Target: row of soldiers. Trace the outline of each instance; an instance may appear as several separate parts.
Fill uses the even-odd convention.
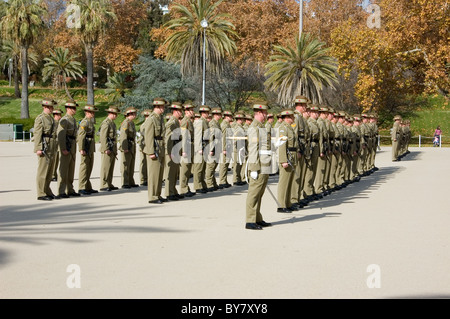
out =
[[[118,137],[115,121],[120,111],[115,106],[107,109],[108,116],[100,125],[100,151],[101,155],[100,190],[107,191],[119,189],[112,184],[113,172],[119,149],[121,153],[122,188],[138,187],[134,180],[134,172],[137,149],[141,152],[139,168],[141,184],[148,186],[148,202],[161,204],[168,200],[175,200],[232,186],[228,181],[228,171],[232,168],[232,184],[239,186],[258,180],[258,176],[279,174],[278,193],[278,212],[288,213],[301,208],[311,201],[321,198],[376,170],[374,163],[377,145],[377,115],[350,116],[344,112],[338,112],[333,109],[310,104],[305,97],[299,96],[294,100],[294,109],[287,109],[277,114],[278,122],[274,124],[274,115],[268,113],[267,103],[258,103],[253,106],[254,116],[250,118],[242,112],[232,113],[219,108],[199,107],[198,114],[194,112],[195,107],[190,103],[169,102],[159,98],[153,101],[153,110],[146,110],[141,113],[146,119],[137,133],[134,123],[137,113],[136,108],[126,108]],[[35,151],[39,159],[37,183],[38,199],[47,200],[92,194],[98,192],[92,188],[90,177],[94,161],[95,143],[95,106],[85,105],[85,117],[78,127],[74,118],[78,104],[72,101],[65,103],[66,115],[56,122],[50,114],[62,112],[54,109],[55,101],[45,99],[42,103],[44,111],[35,121]],[[261,229],[266,223],[260,220],[260,204],[248,205],[250,219],[245,226],[251,229]],[[59,157],[58,195],[54,195],[49,186],[57,153]],[[77,146],[81,156],[78,194],[72,187]],[[249,192],[249,196],[258,202],[263,195]],[[259,129],[256,140],[251,138],[251,130]],[[163,180],[165,183],[166,198],[161,196]],[[168,107],[171,118],[164,119]],[[256,163],[265,158],[264,162],[254,169]],[[189,186],[189,180],[193,178],[193,191]],[[262,149],[255,155],[254,148]],[[218,180],[215,174],[218,167]],[[257,121],[257,114],[262,114]],[[176,186],[179,182],[179,192]]]
[[[402,160],[400,159],[409,153],[409,145],[412,135],[410,128],[410,121],[405,119],[405,121],[399,114],[394,117],[394,122],[393,126],[391,130],[392,150],[392,160],[393,162]]]

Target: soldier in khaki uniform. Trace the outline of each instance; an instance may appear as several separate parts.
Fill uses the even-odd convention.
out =
[[[148,109],[145,110],[140,113],[144,117],[144,121],[141,125],[139,129],[139,137],[137,141],[138,146],[139,144],[140,156],[140,162],[139,166],[140,182],[141,186],[147,186],[147,158],[143,152],[143,149],[145,145],[144,134],[145,136],[145,124],[149,122],[145,121],[150,115],[152,111]]]
[[[100,139],[101,147],[100,145],[101,159],[100,182],[100,190],[105,191],[109,191],[116,190],[119,188],[113,185],[113,174],[115,165],[115,161],[117,158],[117,131],[115,121],[120,111],[117,107],[111,107],[106,110],[108,114],[105,120],[101,123],[100,130]]]
[[[233,174],[233,185],[241,186],[246,184],[242,178],[242,173],[245,156],[246,148],[248,142],[246,138],[246,134],[244,130],[243,126],[245,119],[245,114],[241,112],[237,112],[234,116],[235,120],[233,127]]]
[[[78,105],[75,101],[68,101],[65,105],[66,111],[66,115],[60,119],[57,131],[57,141],[60,153],[59,173],[58,180],[58,196],[61,198],[67,198],[71,196],[77,197],[81,195],[75,191],[73,185],[75,169],[76,150],[77,146],[76,141],[78,128],[76,119],[73,117],[76,113]]]
[[[375,165],[375,160],[377,151],[378,143],[378,135],[379,135],[378,131],[377,120],[377,116],[376,114],[372,114],[370,120],[370,122],[372,130],[372,146],[370,164],[370,169],[373,171],[377,171],[378,169]]]
[[[261,136],[260,134],[267,116],[268,106],[264,101],[253,105],[254,115],[254,119],[248,131],[248,169],[250,173],[249,181],[249,185],[246,203],[246,229],[256,230],[260,230],[264,227],[272,226],[264,221],[260,210],[262,198],[266,188],[270,172],[271,154],[270,148],[271,140],[271,135]]]
[[[148,191],[148,197],[149,203],[161,204],[168,200],[161,197],[163,175],[164,173],[165,148],[164,144],[165,128],[163,115],[166,102],[163,98],[156,98],[153,102],[154,109],[151,115],[147,118],[145,128],[146,126],[144,139],[145,141],[144,153],[147,156]]]
[[[122,153],[121,158],[121,169],[120,169],[122,176],[122,188],[128,189],[132,187],[138,187],[134,179],[134,173],[136,157],[136,130],[134,121],[137,115],[137,110],[133,107],[129,107],[124,111],[125,118],[121,124],[120,130],[119,141],[119,149]]]
[[[209,141],[207,134],[208,134],[208,120],[210,109],[208,106],[200,106],[199,111],[200,117],[194,121],[194,157],[193,174],[194,188],[196,189],[196,193],[207,193],[207,186],[205,180],[205,174],[206,164],[205,157],[208,154],[204,154],[205,149]]]
[[[191,176],[193,163],[194,159],[194,109],[195,107],[192,103],[188,102],[183,104],[184,112],[184,116],[180,124],[181,131],[182,137],[182,154],[180,166],[180,192],[182,196],[189,197],[196,195],[196,193],[191,191],[189,185],[189,180]]]
[[[222,139],[219,121],[222,117],[222,112],[220,108],[213,108],[211,111],[213,117],[209,124],[209,132],[208,136],[209,140],[209,154],[208,159],[206,164],[205,177],[208,190],[211,192],[223,187],[219,187],[215,176],[215,172],[218,165],[218,159],[222,151],[222,147],[221,143]]]
[[[362,123],[360,124],[361,138],[361,174],[365,176],[366,174],[367,176],[368,168],[369,151],[372,146],[371,133],[369,126],[368,127],[369,118],[367,113],[362,113],[361,116]]]
[[[78,149],[80,153],[79,185],[79,193],[83,195],[90,195],[93,193],[98,193],[98,191],[93,189],[90,179],[94,164],[95,142],[95,114],[98,110],[94,105],[86,105],[84,108],[85,118],[80,123],[77,139]]]
[[[57,172],[59,163],[59,153],[57,149],[56,149],[54,153],[53,160],[53,165],[52,163],[53,168],[52,169],[53,173],[53,177],[52,181],[57,181],[57,176],[58,176]],[[59,124],[60,119],[62,118],[63,112],[60,108],[55,108],[52,113],[53,113],[54,118],[55,122],[55,133]]]
[[[392,149],[392,161],[394,162],[399,160],[399,150],[401,133],[400,122],[402,121],[402,117],[400,115],[396,115],[394,118],[394,122],[393,127],[391,131]]]
[[[339,115],[332,109],[330,109],[329,117],[330,125],[330,153],[331,161],[330,170],[328,178],[328,184],[330,193],[331,192],[336,190],[338,185],[337,182],[337,175],[339,158],[341,150],[340,147],[341,143],[340,142],[340,134],[337,128],[338,117]]]
[[[279,128],[279,137],[282,142],[278,149],[279,174],[278,191],[278,202],[280,206],[276,211],[280,213],[290,213],[298,208],[292,206],[291,197],[291,189],[294,182],[295,171],[298,164],[297,161],[299,157],[298,148],[298,130],[294,123],[294,112],[287,108],[280,113],[283,118],[283,122]]]
[[[49,201],[56,198],[51,189],[50,186],[53,171],[52,171],[54,156],[56,149],[56,134],[55,121],[52,115],[53,109],[56,102],[49,99],[44,99],[41,103],[44,111],[36,117],[34,125],[34,153],[36,153],[38,160],[38,165],[36,178],[37,192],[37,199],[40,200]]]
[[[353,116],[353,121],[352,132],[354,133],[355,143],[355,147],[356,147],[355,151],[354,156],[352,159],[352,180],[354,181],[358,181],[360,180],[361,170],[361,161],[362,147],[361,130],[360,126],[361,122],[361,118],[358,114]]]
[[[183,107],[181,102],[172,102],[170,109],[172,113],[170,120],[168,120],[165,126],[165,139],[164,137],[166,153],[165,158],[167,175],[165,186],[165,193],[168,200],[176,201],[185,197],[179,194],[176,188],[177,181],[180,171],[181,144],[179,144],[182,140],[182,136],[180,126],[180,120],[183,113]]]
[[[328,138],[329,138],[327,125],[326,124],[327,113],[328,109],[325,107],[319,107],[319,117],[317,120],[317,124],[319,128],[319,156],[317,160],[316,176],[314,183],[315,192],[318,198],[322,198],[325,194],[325,185],[324,183],[326,167],[328,161],[329,143]]]
[[[232,185],[228,183],[227,179],[229,164],[230,166],[231,159],[233,152],[233,145],[232,140],[228,139],[234,135],[231,128],[231,124],[233,121],[233,114],[229,111],[223,111],[223,119],[221,125],[220,123],[220,127],[222,134],[221,142],[222,148],[222,152],[220,156],[219,173],[219,188],[228,188]]]
[[[308,123],[310,131],[310,158],[309,162],[310,166],[305,177],[305,192],[309,201],[316,200],[320,198],[316,191],[314,184],[316,178],[318,163],[322,147],[323,147],[322,143],[323,141],[321,131],[317,121],[319,116],[319,107],[316,105],[311,105],[309,113]]]

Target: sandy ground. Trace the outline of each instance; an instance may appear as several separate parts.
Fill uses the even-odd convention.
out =
[[[340,298],[450,298],[450,194],[448,184],[450,176],[450,148],[412,148],[411,153],[400,162],[390,162],[390,148],[382,148],[377,157],[379,171],[292,214],[276,213],[276,204],[268,190],[264,195],[262,209],[263,218],[274,225],[261,231],[253,231],[244,229],[247,186],[235,187],[185,200],[157,205],[148,204],[146,188],[105,192],[93,195],[48,202],[36,201],[35,176],[37,162],[30,143],[14,143],[2,142],[0,150],[0,298],[119,298],[257,299]],[[99,187],[100,158],[98,152],[92,180],[95,188]],[[277,177],[270,177],[269,189],[277,196]],[[116,165],[114,184],[121,187],[119,165]],[[56,183],[52,182],[52,188],[56,193]],[[78,179],[74,185],[78,191]]]

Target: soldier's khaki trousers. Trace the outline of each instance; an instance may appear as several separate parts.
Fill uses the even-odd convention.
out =
[[[133,151],[126,152],[122,151],[121,160],[121,166],[122,182],[122,186],[126,185],[130,186],[135,185],[134,175],[135,163],[135,152]]]
[[[111,154],[102,153],[101,158],[100,182],[100,188],[109,188],[114,186],[112,183],[113,179],[113,175],[115,163],[115,156],[112,152]]]
[[[76,146],[75,142],[72,142],[71,150],[68,155],[64,155],[64,154],[60,152],[59,174],[58,179],[58,188],[59,194],[66,194],[68,195],[75,192],[73,185],[75,168],[76,150]]]
[[[328,185],[331,189],[332,188],[336,187],[338,183],[337,182],[337,178],[338,166],[340,154],[336,152],[334,152],[329,156],[331,157],[330,174],[329,172]]]
[[[392,161],[396,161],[399,155],[398,153],[399,149],[399,142],[398,140],[396,141],[392,141]]]
[[[194,157],[193,172],[193,176],[194,186],[195,190],[206,189],[207,187],[205,180],[205,175],[206,163],[204,160],[203,156],[200,154],[196,154],[195,159]]]
[[[160,198],[162,190],[162,184],[164,173],[164,157],[160,156],[155,159],[151,159],[147,154],[147,170],[148,192],[148,200],[151,201],[157,200]],[[161,152],[163,155],[163,149]]]
[[[167,169],[165,184],[165,193],[166,197],[169,196],[177,195],[178,193],[177,188],[176,190],[177,179],[179,175],[180,171],[180,165],[174,162],[171,157],[170,155],[166,155],[166,171]]]
[[[82,154],[80,157],[79,179],[79,190],[86,190],[88,191],[93,189],[92,186],[90,179],[92,171],[94,164],[94,153],[90,153],[90,154],[83,156]]]
[[[246,202],[246,223],[254,223],[263,221],[262,215],[260,211],[261,203],[269,177],[269,174],[258,174],[256,181],[249,176],[249,185],[247,197]]]
[[[309,165],[305,178],[305,193],[308,197],[309,196],[316,194],[316,191],[314,187],[314,182],[316,178],[317,169],[319,157],[319,147],[315,145],[312,150],[310,159],[309,160],[310,165]]]
[[[321,158],[320,153],[317,160],[316,177],[315,175],[314,188],[316,193],[321,193],[325,190],[324,183],[325,172],[327,163],[327,158],[324,154]]]
[[[38,163],[36,179],[37,191],[37,197],[41,197],[54,195],[50,188],[50,184],[53,176],[53,169],[52,171],[54,155],[48,154],[48,157],[43,155],[38,158]]]
[[[59,153],[57,150],[53,156],[52,160],[52,164],[53,178],[56,179],[57,179],[58,173],[59,157]]]
[[[145,154],[141,151],[140,152],[140,163],[139,167],[140,177],[140,183],[143,184],[147,182],[147,158]]]
[[[295,169],[298,165],[294,169],[290,164],[287,168],[283,168],[281,164],[279,164],[279,178],[277,195],[280,208],[288,208],[292,206],[291,198],[292,198],[291,194],[293,190],[292,187],[294,183],[298,185],[298,181],[296,182],[294,181]],[[299,202],[297,197],[294,203]],[[297,185],[296,191],[298,191],[298,187]]]
[[[207,188],[213,188],[218,186],[217,183],[215,175],[216,167],[217,169],[218,164],[214,158],[210,156],[208,161],[206,164],[205,176]]]
[[[230,160],[227,155],[222,154],[221,159],[221,161],[219,165],[219,184],[222,185],[229,184],[227,179],[229,164],[230,166]]]
[[[241,162],[240,164],[240,161],[239,156],[237,151],[234,151],[233,154],[233,183],[235,184],[243,181],[242,176],[242,171],[243,167]]]

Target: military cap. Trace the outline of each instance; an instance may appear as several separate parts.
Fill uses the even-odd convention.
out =
[[[195,118],[199,118],[202,116],[198,113],[195,113],[194,116]]]
[[[343,111],[339,111],[339,116],[344,117],[346,117],[347,113],[346,115],[346,112]]]
[[[264,101],[260,101],[260,102],[255,103],[252,108],[255,110],[268,110],[269,108],[267,104],[268,103]]]
[[[270,113],[268,113],[267,117],[269,118],[273,118],[274,116],[274,114]]]
[[[234,116],[235,119],[245,119],[245,114],[241,112],[237,112]]]
[[[300,104],[302,103],[306,104],[310,101],[304,96],[299,95],[301,96],[296,96],[294,100],[295,105],[296,104]]]
[[[141,112],[142,117],[143,116],[149,116],[152,112],[152,110],[148,109],[147,109]]]
[[[107,110],[106,108],[106,112],[111,113],[117,114],[121,112],[119,111],[118,107],[114,106],[109,107]]]
[[[203,105],[201,107],[200,105],[199,112],[210,112],[211,110],[209,106]]]
[[[169,119],[173,116],[170,114],[166,114],[165,117],[166,120],[171,120]]]
[[[310,111],[318,111],[321,109],[319,107],[315,105],[311,105],[310,107]]]
[[[168,103],[167,102],[165,99],[161,98],[155,98],[153,101],[153,106],[162,106],[160,105],[164,106]]]
[[[360,121],[361,119],[362,118],[358,115],[353,115],[353,119],[356,121]]]
[[[331,107],[329,107],[328,110],[329,113],[335,113],[335,110]]]
[[[246,120],[253,120],[253,118],[251,114],[246,114],[245,117]]]
[[[57,105],[56,101],[52,100],[54,99],[48,99],[46,98],[42,100],[41,105],[44,106],[53,106]]]
[[[286,116],[293,116],[294,114],[293,110],[289,109],[284,109],[286,110],[282,110],[280,113],[280,115],[281,117]]]
[[[93,105],[88,104],[86,105],[85,106],[83,110],[85,111],[96,112],[99,110]]]
[[[66,102],[65,105],[66,109],[67,107],[71,108],[75,108],[79,106],[76,102],[77,101],[71,100],[70,100]]]
[[[328,112],[329,111],[327,107],[322,106],[320,107],[319,108],[319,112]]]
[[[362,113],[361,116],[363,118],[370,118],[370,116],[366,113]]]
[[[170,108],[170,109],[174,110],[175,109],[179,110],[183,110],[183,107],[181,102],[172,102]]]
[[[354,121],[354,117],[348,116],[347,121],[349,122],[353,122]]]
[[[402,120],[402,117],[400,115],[396,115],[394,118],[394,120]]]
[[[213,108],[211,111],[212,114],[222,114],[222,112],[221,108]]]
[[[183,105],[183,107],[185,110],[190,109],[192,109],[196,107],[192,104],[194,103],[189,102],[185,102]]]
[[[233,117],[233,113],[229,111],[224,111],[223,114],[225,116],[229,116]]]
[[[54,109],[52,113],[55,114],[63,114],[64,112],[59,108],[55,108],[57,109]]]

